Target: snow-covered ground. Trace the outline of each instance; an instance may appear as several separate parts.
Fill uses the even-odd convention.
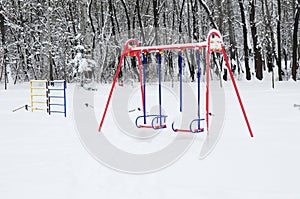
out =
[[[222,198],[239,199],[255,198],[268,199],[296,199],[300,198],[300,132],[299,128],[300,110],[293,105],[300,104],[300,82],[276,82],[276,88],[272,89],[269,81],[260,82],[256,81],[239,81],[238,85],[254,134],[254,139],[250,137],[235,95],[231,82],[225,82],[224,86],[226,102],[226,119],[221,138],[212,153],[203,160],[199,160],[199,155],[204,139],[204,134],[197,135],[195,141],[185,154],[180,159],[170,166],[157,172],[140,175],[121,173],[104,166],[97,161],[85,150],[78,135],[73,114],[73,92],[76,85],[68,85],[67,95],[68,99],[67,119],[60,115],[48,115],[43,111],[30,112],[23,109],[12,113],[13,108],[29,103],[29,84],[9,85],[9,89],[4,91],[1,84],[0,100],[0,197],[7,199],[30,198],[30,199],[89,198],[122,199],[176,199],[189,198],[218,199]],[[97,85],[98,91],[95,92],[95,114],[98,120],[103,110],[109,87],[108,85]],[[131,152],[144,145],[146,152],[155,150],[148,141],[137,143],[136,149],[129,137],[118,142],[120,148],[128,146],[127,142],[131,144],[127,149]],[[162,136],[161,140],[153,144],[159,150],[161,145],[168,144],[169,139]],[[105,123],[107,128],[114,123],[109,115]],[[114,142],[114,135],[109,139]]]

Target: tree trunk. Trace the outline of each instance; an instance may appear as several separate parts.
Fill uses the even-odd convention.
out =
[[[217,26],[220,32],[223,32],[223,26],[225,19],[224,19],[226,10],[224,9],[222,5],[225,2],[223,1],[218,0],[216,1],[215,2],[215,16],[217,13],[218,18],[217,22]],[[229,3],[228,1],[227,6]]]
[[[232,8],[232,0],[228,0],[227,4],[227,8],[228,14],[227,12],[228,20],[229,35],[230,43],[230,52],[231,68],[234,72],[236,70],[237,66],[237,64],[234,65],[232,60],[235,60],[235,63],[237,63],[237,58],[235,57],[236,53],[236,47],[235,34],[233,22],[235,21],[234,14],[234,10]]]
[[[123,6],[125,13],[127,22],[127,26],[128,38],[131,38],[131,30],[130,19],[128,11],[126,4],[124,0],[121,0],[121,2]]]
[[[182,29],[183,19],[182,21],[183,17],[183,11],[185,3],[185,0],[183,0],[182,3],[180,10],[179,19],[178,17],[179,23],[179,30],[178,28],[179,32],[179,39],[181,42],[182,34],[183,30]]]
[[[3,60],[4,68],[4,78],[5,86],[5,90],[7,90],[8,77],[7,76],[7,68],[6,59],[7,51],[5,48],[3,57],[4,61]]]
[[[260,80],[264,79],[263,78],[263,72],[262,61],[261,48],[259,45],[258,40],[257,29],[255,19],[255,0],[250,0],[250,14],[249,12],[250,17],[250,21],[251,31],[253,42],[254,56],[255,64],[256,78]]]
[[[90,22],[92,31],[92,50],[91,55],[92,53],[92,58],[94,58],[95,41],[96,36],[96,32],[95,27],[93,22],[92,11],[93,0],[90,0],[88,7],[88,11],[89,17]]]
[[[282,74],[281,57],[281,23],[280,25],[281,19],[281,5],[280,0],[277,0],[278,12],[277,29],[277,40],[278,56],[278,71],[279,81],[282,81]]]
[[[275,43],[275,38],[273,29],[271,23],[272,20],[269,9],[268,2],[269,1],[265,0],[261,3],[265,4],[265,6],[266,16],[264,20],[266,25],[266,34],[270,33],[270,37],[267,37],[267,44],[266,48],[267,52],[266,54],[268,72],[272,72],[272,76],[274,72],[273,69],[274,65],[273,60],[273,56],[275,59],[277,64],[278,64],[278,60],[275,48],[276,44]]]
[[[118,33],[119,35],[120,33],[120,28],[117,16],[116,8],[114,4],[113,3],[113,8],[114,18],[115,20]]]
[[[2,5],[0,5],[0,27],[2,38],[1,36],[1,41],[3,48],[3,66],[1,67],[4,67],[4,80],[5,90],[7,90],[7,66],[6,62],[7,50],[5,42],[5,35],[6,31],[5,24],[5,18],[2,13],[3,11]]]
[[[138,20],[139,26],[141,32],[142,40],[142,45],[144,45],[146,41],[145,38],[144,30],[143,25],[143,24],[140,11],[140,7],[139,2],[141,0],[137,0],[136,3],[136,7]]]
[[[244,44],[243,42],[244,48],[245,66],[246,74],[246,78],[247,80],[251,80],[251,74],[249,64],[249,51],[248,42],[247,31],[246,20],[244,6],[244,0],[239,0],[239,4],[241,15],[242,20],[243,32]]]
[[[49,79],[51,82],[54,78],[53,77],[53,71],[52,58],[52,54],[51,50],[52,52],[51,36],[51,29],[50,24],[51,12],[50,8],[51,10],[50,0],[48,0],[47,5],[48,3],[47,16],[47,22],[48,38],[48,56],[49,72]]]
[[[293,50],[292,67],[292,77],[295,82],[297,79],[297,56],[298,40],[298,36],[297,38],[298,32],[299,17],[300,13],[300,0],[298,0],[298,3],[296,3],[295,19],[294,23],[293,38]]]
[[[85,45],[87,41],[86,40],[86,33],[87,33],[86,29],[87,25],[86,26],[87,16],[87,0],[83,0],[79,5],[80,6],[79,10],[80,8],[80,19],[79,17],[80,21],[79,22],[80,32],[82,36],[81,39],[82,37],[82,43],[80,42],[79,44]]]
[[[192,83],[193,81],[194,83],[195,68],[195,64],[196,66],[195,61],[194,52],[192,51],[190,51],[190,61],[188,61],[189,70]],[[192,1],[190,1],[189,3],[188,1],[187,12],[187,19],[188,25],[187,27],[189,39],[189,43],[192,43],[192,33],[190,19],[191,19],[190,14],[192,11],[192,7],[191,9],[192,3]]]
[[[193,4],[192,0],[191,0],[192,10],[193,27],[193,40],[197,42],[199,42],[199,22],[198,5],[197,0],[195,0],[194,5]]]
[[[70,14],[70,21],[71,19],[72,27],[74,36],[75,38],[77,33],[75,21],[73,13],[74,11],[72,7],[72,3],[70,2],[69,1],[68,6]]]
[[[0,64],[1,67],[0,80],[1,83],[2,79],[4,71],[4,67]]]
[[[155,37],[155,45],[158,45],[158,36],[159,20],[159,11],[158,4],[158,0],[154,0],[152,1],[153,3],[153,11],[154,21]]]
[[[202,1],[204,0],[199,0],[199,2],[203,7],[205,10],[207,14],[214,29],[218,29],[218,27],[215,22],[213,16],[212,12],[211,11],[207,5],[206,2]]]
[[[109,14],[111,22],[111,26],[112,36],[115,36],[116,34],[115,24],[114,22],[113,7],[112,0],[110,0],[108,1],[109,7]]]

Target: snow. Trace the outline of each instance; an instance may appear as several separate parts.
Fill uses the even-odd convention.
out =
[[[81,52],[77,52],[73,60],[69,61],[71,62],[69,63],[74,65],[73,72],[74,74],[78,72],[81,73],[91,71],[94,69],[91,69],[97,66],[97,62],[91,59],[84,58],[82,53]],[[79,47],[78,49],[80,49]]]
[[[66,119],[60,114],[48,116],[44,111],[29,112],[23,109],[13,113],[12,109],[25,104],[29,104],[29,83],[15,85],[9,84],[9,89],[5,91],[1,84],[0,97],[0,124],[1,128],[0,139],[0,197],[6,199],[29,198],[34,199],[43,198],[75,198],[138,199],[143,198],[147,199],[170,198],[174,199],[191,198],[217,199],[222,198],[238,199],[242,198],[281,199],[287,198],[292,199],[300,198],[299,182],[300,176],[300,146],[299,142],[300,136],[299,130],[300,111],[293,104],[300,104],[300,83],[291,81],[285,82],[276,82],[274,90],[269,81],[254,81],[250,82],[242,81],[237,82],[252,128],[255,138],[250,137],[235,95],[231,82],[224,82],[226,105],[226,118],[222,135],[213,152],[205,159],[199,161],[199,154],[204,140],[205,134],[196,135],[194,142],[188,150],[180,159],[170,166],[159,171],[142,175],[135,175],[118,172],[104,166],[94,159],[81,143],[76,127],[73,111],[73,96],[75,85],[71,84],[67,86],[67,94],[68,114]],[[142,140],[137,141],[123,134],[118,136],[117,129],[105,134],[112,142],[116,142],[119,148],[138,153],[147,153],[158,149],[166,145],[175,135],[165,128],[154,141]],[[98,90],[94,93],[95,105],[95,114],[98,119],[102,113],[110,85],[96,85]],[[110,110],[104,124],[106,129],[116,129]],[[136,101],[133,99],[129,102],[128,109],[135,108]],[[170,95],[166,93],[165,97],[170,100],[170,105],[174,105]],[[148,100],[156,100],[154,95]],[[139,96],[133,93],[133,98]]]

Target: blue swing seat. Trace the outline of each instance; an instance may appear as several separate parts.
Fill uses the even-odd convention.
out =
[[[136,118],[135,123],[138,129],[139,128],[151,128],[156,130],[165,128],[167,127],[166,122],[167,115],[158,115],[152,114],[154,115],[139,116]],[[139,125],[138,123],[138,119],[139,121],[142,117],[144,120],[145,116],[146,118],[149,117],[153,117],[151,124],[152,125]],[[161,121],[162,120],[164,121]]]
[[[199,133],[204,132],[204,128],[201,128],[199,127],[195,129],[191,128],[193,127],[193,123],[198,122],[198,124],[201,120],[202,121],[206,119],[197,118],[199,119],[195,119],[190,122],[190,124],[189,129],[178,129],[174,127],[174,121],[172,124],[172,130],[175,132],[191,133]]]

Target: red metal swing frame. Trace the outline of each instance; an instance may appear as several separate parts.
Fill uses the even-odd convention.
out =
[[[126,42],[116,71],[110,91],[109,96],[107,100],[105,108],[98,130],[100,133],[102,128],[104,121],[109,105],[117,80],[123,61],[126,56],[130,57],[135,56],[137,57],[139,74],[140,76],[140,83],[143,106],[143,110],[145,106],[144,101],[144,92],[142,82],[142,77],[141,58],[140,54],[146,52],[151,52],[167,50],[177,50],[194,49],[198,50],[206,47],[206,123],[207,131],[209,128],[209,87],[210,65],[210,56],[212,52],[222,53],[234,87],[243,115],[251,137],[253,137],[253,133],[250,124],[240,95],[234,78],[233,73],[230,67],[229,61],[226,53],[224,44],[222,40],[221,34],[216,30],[211,30],[208,35],[206,42],[197,43],[179,44],[170,45],[150,46],[139,47],[137,40],[131,39]],[[211,46],[212,40],[212,36],[218,38],[218,42],[220,42],[220,48],[215,48]]]

